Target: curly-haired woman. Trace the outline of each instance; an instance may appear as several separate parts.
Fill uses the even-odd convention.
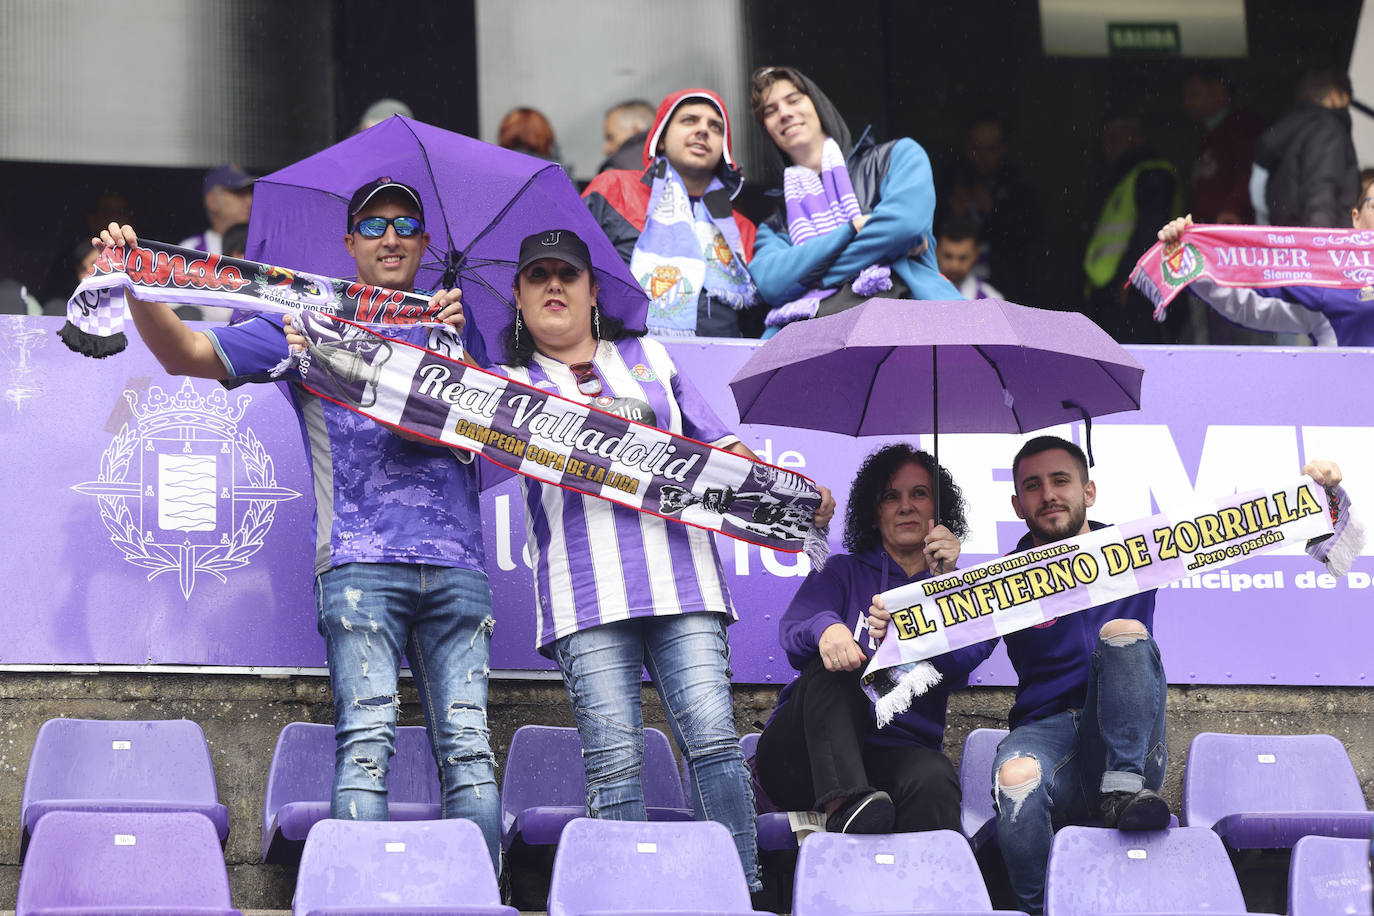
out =
[[[844,544],[849,553],[835,556],[803,582],[779,624],[779,640],[800,676],[782,690],[777,706],[759,741],[754,765],[761,786],[775,805],[786,810],[816,810],[826,814],[828,831],[874,834],[960,827],[960,793],[956,772],[941,751],[949,690],[965,685],[969,674],[988,654],[992,644],[979,644],[932,659],[943,680],[882,729],[877,728],[872,707],[859,682],[866,655],[860,642],[874,595],[929,576],[932,567],[952,569],[960,553],[959,539],[967,533],[962,494],[949,473],[926,452],[897,443],[868,456],[851,487],[846,513]],[[940,520],[934,519],[936,478],[939,486]]]

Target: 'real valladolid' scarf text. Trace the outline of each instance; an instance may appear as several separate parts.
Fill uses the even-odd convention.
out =
[[[433,322],[438,315],[421,296],[145,242],[133,250],[107,249],[72,298],[63,338],[73,350],[101,357],[120,350],[111,337],[123,329],[125,288],[141,299],[175,303],[211,303],[249,311],[294,314],[294,325],[308,341],[306,351],[282,363],[283,378],[294,371],[307,390],[373,419],[483,458],[527,476],[658,516],[777,550],[806,553],[816,566],[827,554],[826,531],[816,529],[811,519],[822,500],[814,483],[804,476],[530,387],[445,355],[377,333],[387,325]]]

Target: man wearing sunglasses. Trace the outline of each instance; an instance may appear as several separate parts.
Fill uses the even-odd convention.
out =
[[[441,815],[471,818],[482,830],[495,866],[499,859],[499,799],[486,717],[489,647],[493,623],[474,470],[445,448],[410,439],[289,382],[282,385],[299,416],[315,493],[315,592],[318,628],[324,637],[334,701],[337,746],[331,817],[362,820],[388,819],[387,782],[399,706],[398,677],[402,653],[408,658],[429,728],[441,784]],[[263,381],[287,353],[286,328],[275,316],[257,315],[229,326],[194,332],[164,304],[129,299],[130,313],[141,336],[168,372],[220,380],[228,387]],[[407,185],[383,176],[356,190],[348,204],[344,245],[356,263],[359,281],[411,292],[428,242],[420,194]],[[441,290],[432,297],[476,360],[486,361],[480,335],[463,317],[459,290]],[[415,326],[388,328],[388,336],[436,349],[448,330]],[[97,248],[138,242],[131,227],[113,224],[93,241]]]

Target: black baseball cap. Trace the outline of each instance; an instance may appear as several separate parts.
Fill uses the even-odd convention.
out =
[[[392,191],[409,198],[419,212],[422,222],[424,221],[424,212],[419,193],[411,186],[394,180],[388,176],[382,176],[356,189],[348,204],[346,231],[351,231],[353,227],[354,217],[377,195],[385,191]]]
[[[574,231],[563,229],[554,229],[527,236],[520,245],[517,273],[523,271],[529,264],[544,258],[551,258],[563,261],[581,270],[587,270],[592,266],[589,251],[583,240]]]

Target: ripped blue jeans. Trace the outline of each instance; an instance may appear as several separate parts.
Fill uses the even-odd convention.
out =
[[[317,577],[315,585],[319,630],[325,640],[334,705],[337,748],[331,810],[335,819],[388,820],[387,776],[394,751],[398,704],[398,678],[403,650],[408,659],[425,716],[440,779],[442,816],[472,819],[482,831],[495,865],[499,865],[499,798],[486,714],[492,615],[490,591],[486,574],[466,569],[402,563],[381,564],[351,563],[331,569]]]
[[[1100,793],[1161,788],[1168,758],[1165,740],[1166,679],[1157,645],[1151,637],[1113,644],[1099,638],[1092,656],[1084,709],[1064,711],[1014,728],[998,745],[992,770],[997,816],[997,836],[1010,881],[1024,911],[1033,914],[1043,912],[1045,876],[1054,830],[1067,824],[1097,823]],[[1040,779],[1027,784],[1003,786],[997,777],[1004,763],[1016,757],[1030,757],[1039,763]]]

